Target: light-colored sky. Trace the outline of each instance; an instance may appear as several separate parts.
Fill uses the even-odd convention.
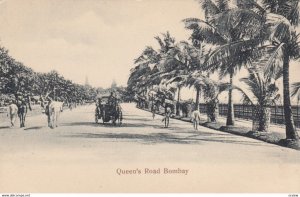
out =
[[[179,40],[188,38],[189,32],[185,30],[181,20],[188,17],[201,17],[200,7],[196,1],[192,0],[0,0],[0,43],[8,49],[14,58],[37,71],[46,72],[55,69],[68,79],[78,83],[84,83],[86,75],[91,85],[105,87],[110,86],[114,78],[118,84],[126,85],[130,70],[133,66],[133,59],[137,57],[146,45],[157,45],[153,37],[169,30],[171,34]]]
[[[130,70],[133,66],[133,61],[147,45],[158,47],[154,37],[167,31],[179,41],[188,39],[190,32],[184,29],[182,19],[190,17],[202,17],[199,4],[194,0],[0,0],[0,44],[8,49],[14,58],[37,71],[42,72],[47,72],[54,69],[72,81],[83,84],[87,75],[91,86],[109,87],[114,78],[119,85],[126,85]],[[292,62],[291,67],[291,82],[299,81],[299,63]],[[183,91],[182,98],[195,98],[195,91],[193,89]],[[222,102],[226,102],[227,97],[225,93],[221,98]],[[235,83],[238,83],[238,79],[246,74],[240,74],[235,79]],[[234,97],[236,103],[240,100],[239,96]]]

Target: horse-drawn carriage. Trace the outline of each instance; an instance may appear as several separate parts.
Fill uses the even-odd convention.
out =
[[[112,96],[103,96],[97,100],[96,104],[95,117],[95,122],[98,123],[100,118],[101,119],[102,119],[103,124],[107,123],[111,121],[113,125],[116,125],[118,123],[120,126],[122,123],[122,111],[117,99],[111,95]]]

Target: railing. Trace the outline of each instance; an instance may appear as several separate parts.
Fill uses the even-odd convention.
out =
[[[239,118],[247,120],[252,120],[253,114],[253,106],[250,105],[236,104],[234,106],[234,114],[236,118]],[[284,110],[283,106],[282,106],[276,105],[278,106],[271,106],[271,123],[276,124],[284,124],[285,120],[284,119]],[[294,119],[295,126],[299,128],[300,128],[300,111],[298,106],[292,106],[292,110]],[[227,104],[219,104],[219,115],[223,116],[227,116]],[[206,113],[207,111],[206,104],[202,103],[201,105],[200,103],[200,112],[202,113]]]

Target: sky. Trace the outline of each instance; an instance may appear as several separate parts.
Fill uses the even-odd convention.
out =
[[[154,37],[168,31],[175,37],[177,41],[186,40],[189,36],[189,32],[185,30],[181,19],[201,16],[199,4],[193,0],[25,0],[0,0],[0,44],[8,49],[12,57],[39,72],[47,72],[55,69],[66,78],[78,83],[83,84],[87,75],[90,85],[94,86],[109,87],[114,79],[120,85],[126,85],[130,69],[134,66],[133,61],[142,51],[147,46],[158,47]]]
[[[90,84],[95,87],[109,87],[114,80],[120,85],[126,86],[130,71],[134,66],[133,61],[142,51],[147,46],[159,47],[154,37],[168,31],[178,41],[189,39],[190,32],[183,27],[182,19],[191,17],[202,18],[203,14],[197,1],[193,0],[25,0],[0,0],[0,45],[8,49],[11,56],[37,72],[48,72],[55,69],[66,78],[83,85],[87,76]],[[292,62],[290,78],[291,82],[299,81],[299,62]],[[196,98],[194,88],[182,90],[182,99]],[[233,82],[240,85],[239,78],[247,76],[240,72]],[[226,102],[228,96],[224,94],[220,97],[221,102]],[[241,96],[234,96],[234,101],[239,103]]]

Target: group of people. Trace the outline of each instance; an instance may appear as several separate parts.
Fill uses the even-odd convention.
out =
[[[194,110],[191,114],[191,121],[193,122],[193,126],[195,130],[198,130],[198,126],[200,122],[200,112],[198,108],[196,106]],[[164,127],[167,128],[169,127],[170,118],[172,114],[172,112],[171,108],[166,106],[165,109],[164,118],[163,116],[162,122],[164,122]],[[157,109],[156,105],[152,105],[151,109],[152,115],[152,117],[154,120]]]
[[[25,127],[25,120],[27,112],[27,106],[24,100],[22,100],[17,102],[12,100],[9,103],[8,110],[8,114],[7,114],[10,118],[11,127],[14,127],[17,117],[19,117],[20,121],[20,128]]]
[[[17,100],[10,100],[9,103],[7,116],[9,116],[10,120],[11,127],[14,127],[17,117],[19,117],[20,121],[20,128],[25,127],[25,119],[27,114],[28,108],[26,103],[25,100],[21,100],[15,101]],[[45,110],[45,114],[47,115],[48,125],[51,129],[58,126],[58,117],[60,113],[63,109],[63,102],[52,101],[49,97],[47,100],[48,102],[46,106],[44,106],[44,101],[42,101],[42,106]]]
[[[116,96],[114,94],[116,93],[112,92],[111,91],[109,98],[108,96],[107,104],[110,106],[117,106],[118,104]],[[101,106],[104,104],[101,98],[98,98],[96,102],[96,113],[101,113],[102,109],[101,111]]]

